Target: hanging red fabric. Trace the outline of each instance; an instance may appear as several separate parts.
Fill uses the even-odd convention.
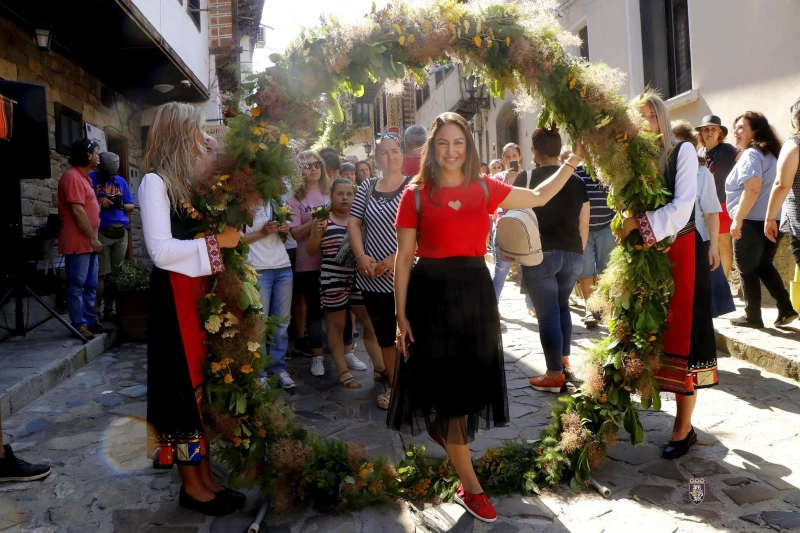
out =
[[[13,113],[13,100],[0,94],[0,139],[10,141],[12,133]]]

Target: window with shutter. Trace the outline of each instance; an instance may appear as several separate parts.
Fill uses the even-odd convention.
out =
[[[691,50],[688,7],[688,0],[640,0],[644,77],[645,85],[655,88],[667,99],[692,89]]]

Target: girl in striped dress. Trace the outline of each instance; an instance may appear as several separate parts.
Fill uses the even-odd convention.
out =
[[[360,291],[355,286],[354,279],[355,269],[339,265],[335,258],[347,233],[347,224],[355,193],[352,182],[344,178],[336,178],[331,187],[331,214],[327,220],[316,220],[307,247],[308,255],[322,254],[322,261],[320,283],[321,290],[320,297],[328,338],[328,346],[335,365],[339,381],[345,388],[361,388],[362,384],[347,369],[355,366],[352,361],[347,361],[348,357],[355,359],[353,354],[344,354],[343,336],[348,311],[352,310],[364,327],[364,342],[371,359],[379,368],[382,364],[382,357],[373,326],[366,311]]]

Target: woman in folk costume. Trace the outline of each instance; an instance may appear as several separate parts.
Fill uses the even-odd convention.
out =
[[[221,234],[200,239],[193,239],[195,222],[189,202],[197,165],[211,151],[210,140],[203,132],[205,118],[198,108],[189,104],[171,102],[158,108],[149,132],[144,164],[148,170],[138,190],[145,244],[154,265],[151,275],[148,317],[148,454],[153,460],[155,468],[170,468],[177,463],[182,480],[179,502],[181,506],[209,515],[225,515],[244,505],[244,495],[223,487],[212,477],[204,426],[200,408],[203,391],[206,334],[199,315],[199,299],[205,295],[210,276],[224,270],[220,248],[235,248],[241,238],[235,228],[227,227]]]
[[[668,238],[674,239],[667,254],[671,260],[675,291],[669,303],[661,367],[654,373],[661,391],[676,393],[677,413],[670,441],[663,451],[663,458],[672,459],[683,456],[698,439],[690,421],[697,399],[696,389],[715,386],[718,382],[715,340],[711,311],[709,270],[702,240],[695,228],[694,211],[697,187],[698,158],[692,144],[688,142],[676,143],[671,130],[669,114],[663,101],[655,94],[647,92],[642,97],[640,111],[647,121],[650,131],[661,136],[661,161],[666,187],[673,195],[669,203],[663,207],[627,218],[616,234],[620,243],[635,229],[640,232],[646,246]]]

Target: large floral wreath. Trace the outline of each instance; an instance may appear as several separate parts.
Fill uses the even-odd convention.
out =
[[[574,139],[580,139],[587,149],[586,166],[610,189],[609,204],[618,212],[612,227],[619,227],[624,212],[638,213],[664,205],[668,198],[658,166],[656,136],[645,132],[635,102],[629,102],[616,92],[623,75],[602,64],[592,64],[563,52],[565,47],[576,44],[576,38],[559,27],[552,0],[509,4],[496,0],[483,7],[454,0],[437,0],[422,8],[395,3],[382,10],[374,9],[356,26],[340,25],[334,15],[319,28],[308,30],[282,55],[271,56],[275,65],[245,82],[240,113],[227,121],[230,131],[224,138],[224,152],[211,173],[199,181],[192,204],[200,236],[252,221],[253,212],[264,199],[281,211],[280,197],[285,191],[284,177],[296,174],[290,142],[317,132],[324,115],[344,119],[336,96],[348,92],[359,96],[368,82],[386,79],[389,91],[407,78],[423,84],[431,63],[455,62],[481,78],[496,97],[512,91],[524,109],[533,109],[533,95],[541,100],[540,123],[556,122]],[[448,460],[434,465],[412,446],[398,466],[382,458],[371,463],[362,448],[319,439],[292,421],[292,410],[276,400],[279,389],[261,386],[257,378],[266,363],[260,352],[275,323],[265,317],[260,304],[255,271],[246,264],[247,244],[224,252],[225,272],[216,277],[200,308],[209,340],[210,355],[206,367],[206,416],[216,440],[213,451],[231,467],[233,483],[258,484],[279,510],[304,501],[322,509],[353,507],[394,498],[449,499],[458,480]],[[579,393],[559,398],[550,424],[536,441],[515,441],[498,450],[489,449],[474,465],[484,487],[491,492],[532,492],[567,481],[576,492],[588,484],[589,473],[602,464],[622,425],[635,445],[644,439],[633,395],[638,394],[643,408],[661,408],[653,373],[662,350],[663,325],[673,285],[664,243],[646,247],[637,231],[615,250],[596,299],[608,315],[610,334],[591,352],[591,368]]]

